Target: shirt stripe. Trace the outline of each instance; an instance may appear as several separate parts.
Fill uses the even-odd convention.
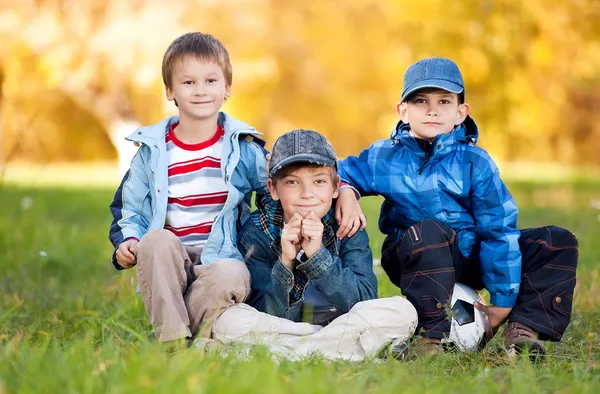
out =
[[[174,233],[185,245],[194,246],[203,246],[206,242],[211,231],[214,220],[222,210],[228,195],[228,189],[221,172],[221,153],[224,131],[219,125],[214,135],[206,141],[196,144],[186,144],[179,140],[174,131],[179,123],[174,123],[166,136],[168,160],[168,198],[167,215],[164,228]]]

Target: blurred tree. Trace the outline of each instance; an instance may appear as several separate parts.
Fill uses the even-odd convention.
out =
[[[289,128],[311,127],[321,131],[331,139],[341,156],[356,153],[376,139],[385,138],[396,121],[395,106],[401,91],[403,74],[410,64],[426,56],[445,56],[456,60],[465,76],[468,101],[481,131],[481,144],[499,158],[600,164],[600,157],[593,149],[600,144],[598,101],[600,90],[600,3],[596,0],[466,0],[454,3],[440,0],[402,1],[357,0],[284,2],[276,0],[175,0],[166,5],[163,1],[68,0],[25,0],[0,8],[0,57],[5,75],[1,105],[4,153],[12,146],[20,124],[35,115],[34,133],[55,136],[44,140],[47,159],[85,159],[113,157],[110,143],[123,153],[130,144],[118,142],[138,124],[149,124],[176,110],[165,103],[159,65],[166,46],[179,34],[193,29],[211,33],[222,40],[229,49],[234,67],[233,97],[224,109],[264,131],[269,142]],[[43,157],[28,143],[22,157],[39,160]],[[75,144],[74,134],[80,134],[94,143],[84,149]]]

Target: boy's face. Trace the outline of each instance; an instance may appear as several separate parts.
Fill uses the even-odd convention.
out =
[[[192,55],[187,55],[175,64],[172,75],[171,86],[166,88],[168,101],[176,100],[180,112],[180,116],[196,120],[209,118],[215,116],[219,111],[225,100],[230,94],[230,87],[226,83],[223,71],[219,65],[215,63],[203,61]]]
[[[272,198],[281,202],[284,214],[286,224],[297,211],[304,218],[310,211],[314,211],[319,218],[323,218],[332,206],[332,199],[338,197],[338,192],[339,178],[333,167],[326,167],[306,166],[296,170],[275,181],[271,177],[268,181],[268,185]]]
[[[413,94],[404,102],[398,104],[397,109],[399,116],[404,123],[410,124],[411,130],[415,137],[430,140],[434,139],[437,135],[446,134],[452,131],[454,127],[462,123],[469,113],[469,106],[466,104],[460,104],[458,95],[443,90],[435,89],[422,89]]]

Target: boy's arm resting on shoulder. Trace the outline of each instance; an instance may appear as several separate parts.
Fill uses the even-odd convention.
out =
[[[252,292],[251,296],[252,306],[259,310],[275,316],[282,317],[294,321],[299,321],[301,314],[301,303],[294,299],[293,290],[295,282],[294,274],[290,272],[270,249],[270,238],[260,229],[259,229],[249,219],[240,232],[238,243],[238,247],[245,259],[249,270],[251,274]]]
[[[147,230],[149,224],[148,219],[142,212],[150,209],[149,204],[144,204],[149,192],[149,185],[148,178],[143,169],[144,168],[139,150],[133,160],[131,169],[127,171],[115,193],[113,200],[110,205],[110,210],[113,217],[110,227],[109,234],[109,238],[115,249],[112,256],[112,264],[119,270],[124,269],[116,262],[116,252],[119,245],[129,239],[135,239],[140,240]]]
[[[242,176],[248,183],[250,190],[244,190],[245,194],[254,191],[259,194],[268,194],[266,167],[266,158],[265,156],[268,152],[257,142],[251,136],[247,136],[245,139],[240,141],[240,150],[241,154],[238,168]]]
[[[378,194],[374,188],[374,184],[373,167],[370,161],[372,154],[373,147],[365,149],[357,156],[350,156],[345,159],[338,162],[338,173],[342,181],[342,185],[345,184],[351,186],[362,196],[374,195]]]
[[[346,238],[340,242],[339,256],[332,255],[326,247],[322,246],[311,258],[297,266],[297,270],[304,273],[312,285],[318,290],[340,311],[345,313],[358,302],[377,298],[377,279],[373,271],[373,260],[368,238],[367,231],[360,231],[350,238]]]
[[[481,172],[473,184],[471,192],[472,207],[477,226],[477,232],[481,240],[480,260],[482,267],[484,283],[491,296],[490,303],[500,307],[510,308],[515,306],[520,286],[521,270],[521,254],[519,246],[520,232],[516,227],[518,212],[516,204],[500,177],[498,169],[490,158],[489,165]]]

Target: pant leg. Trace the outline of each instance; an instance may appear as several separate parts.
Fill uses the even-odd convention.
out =
[[[192,268],[192,263],[184,246],[176,235],[167,230],[162,229],[146,233],[136,247],[137,269],[137,276],[146,310],[153,327],[156,338],[162,342],[192,336],[189,327],[190,323],[186,306],[183,297],[184,292],[193,279]]]
[[[538,331],[541,339],[559,341],[570,321],[573,295],[576,279],[576,269],[578,261],[578,243],[573,233],[566,229],[554,226],[545,227],[522,230],[519,243],[522,254],[522,267],[521,284],[517,302],[509,317],[509,321],[519,322]]]
[[[395,340],[404,341],[408,339],[414,334],[418,321],[417,309],[406,299],[398,296],[393,297],[368,300],[357,303],[347,313],[342,315],[318,332],[309,336],[291,338],[286,342],[296,351],[304,355],[318,354],[327,359],[340,359],[352,361],[359,361],[376,356],[387,346]]]
[[[416,310],[408,300],[398,296],[389,298],[370,300],[357,303],[349,312],[337,318],[326,327],[294,322],[258,311],[248,305],[242,304],[232,306],[217,318],[213,327],[213,338],[224,344],[236,343],[265,345],[273,354],[293,360],[316,354],[328,359],[341,359],[353,361],[359,361],[378,355],[383,348],[397,339],[404,341],[413,334],[418,320]]]
[[[220,260],[208,265],[197,265],[193,267],[196,278],[185,294],[185,304],[190,317],[190,329],[192,334],[196,336],[206,338],[210,337],[214,321],[231,305],[244,302],[250,293],[250,274],[245,263],[237,260]]]
[[[419,318],[417,333],[434,338],[442,338],[450,332],[450,322],[447,318],[446,307],[450,301],[456,279],[455,263],[460,264],[458,245],[456,234],[447,224],[432,220],[425,220],[412,226],[395,241],[386,239],[382,256],[382,267],[394,284],[400,287],[403,293],[417,310]]]
[[[215,321],[212,328],[212,338],[219,343],[226,345],[232,344],[253,345],[265,345],[272,354],[291,360],[296,360],[304,356],[288,343],[291,338],[309,336],[320,331],[323,327],[303,322],[296,322],[264,313],[244,303],[240,303],[231,306],[224,311]]]

